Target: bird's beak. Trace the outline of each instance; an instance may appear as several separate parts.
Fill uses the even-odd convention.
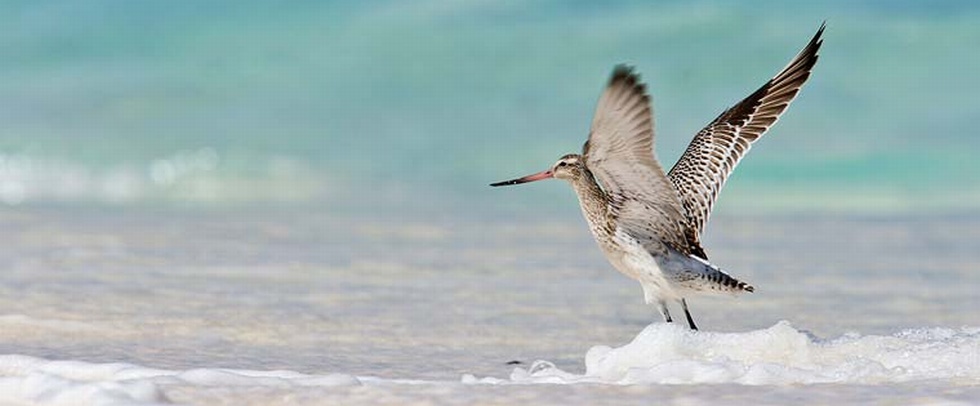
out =
[[[545,171],[534,174],[511,180],[493,183],[489,185],[494,187],[501,186],[513,185],[536,181],[546,179],[553,178],[553,173],[550,169]]]

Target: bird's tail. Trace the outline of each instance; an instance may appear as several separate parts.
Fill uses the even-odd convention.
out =
[[[671,256],[681,256],[683,265],[681,269],[671,270],[674,272],[668,272],[672,280],[684,290],[700,292],[712,292],[734,294],[745,292],[754,292],[754,286],[733,277],[718,267],[699,257],[692,255],[687,255],[674,251]]]
[[[691,257],[699,265],[694,268],[702,268],[698,270],[700,283],[697,284],[703,289],[735,294],[743,292],[754,292],[754,287],[747,283],[739,280],[733,277],[718,267],[705,260],[692,255]]]

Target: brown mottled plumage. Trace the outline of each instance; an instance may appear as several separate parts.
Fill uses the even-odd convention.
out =
[[[618,271],[640,282],[647,302],[656,303],[667,322],[672,322],[666,303],[669,299],[681,303],[691,329],[697,329],[684,298],[689,293],[712,292],[735,293],[755,291],[752,286],[734,278],[710,263],[699,241],[714,202],[728,177],[751,146],[772,125],[795,97],[816,62],[823,25],[811,41],[783,70],[754,93],[724,112],[698,133],[669,173],[665,173],[653,152],[654,122],[649,97],[644,86],[630,68],[617,66],[598,103],[590,134],[581,154],[565,155],[549,170],[509,181],[495,183],[491,186],[511,185],[551,178],[565,179],[573,186],[594,238],[609,261]]]
[[[689,223],[688,234],[689,243],[699,246],[701,233],[709,217],[713,204],[730,174],[755,142],[773,125],[793,100],[808,77],[818,58],[817,52],[822,43],[821,36],[824,28],[823,24],[810,42],[782,71],[745,99],[725,111],[699,132],[667,175],[678,193]]]

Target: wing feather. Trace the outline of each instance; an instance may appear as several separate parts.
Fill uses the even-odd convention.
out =
[[[649,97],[638,77],[629,67],[617,66],[598,103],[589,138],[582,151],[586,164],[610,199],[617,224],[652,252],[665,252],[665,243],[688,253],[684,230],[684,217],[678,195],[655,156],[653,151],[654,133],[653,129],[654,121]]]
[[[721,114],[697,134],[678,161],[669,172],[668,177],[679,195],[689,225],[687,238],[689,244],[699,246],[700,235],[710,215],[712,207],[727,179],[739,162],[749,150],[753,142],[760,138],[777,120],[793,100],[807,79],[818,58],[817,53],[822,43],[821,36],[826,25],[822,25],[808,44],[783,70],[753,93]]]

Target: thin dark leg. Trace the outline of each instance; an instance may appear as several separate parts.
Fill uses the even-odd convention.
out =
[[[658,304],[659,309],[664,319],[667,323],[671,323],[672,321],[669,311],[665,302],[661,300]]]
[[[682,307],[684,311],[686,318],[690,328],[693,330],[698,330],[698,329],[690,313],[685,299],[682,298],[681,301]]]

